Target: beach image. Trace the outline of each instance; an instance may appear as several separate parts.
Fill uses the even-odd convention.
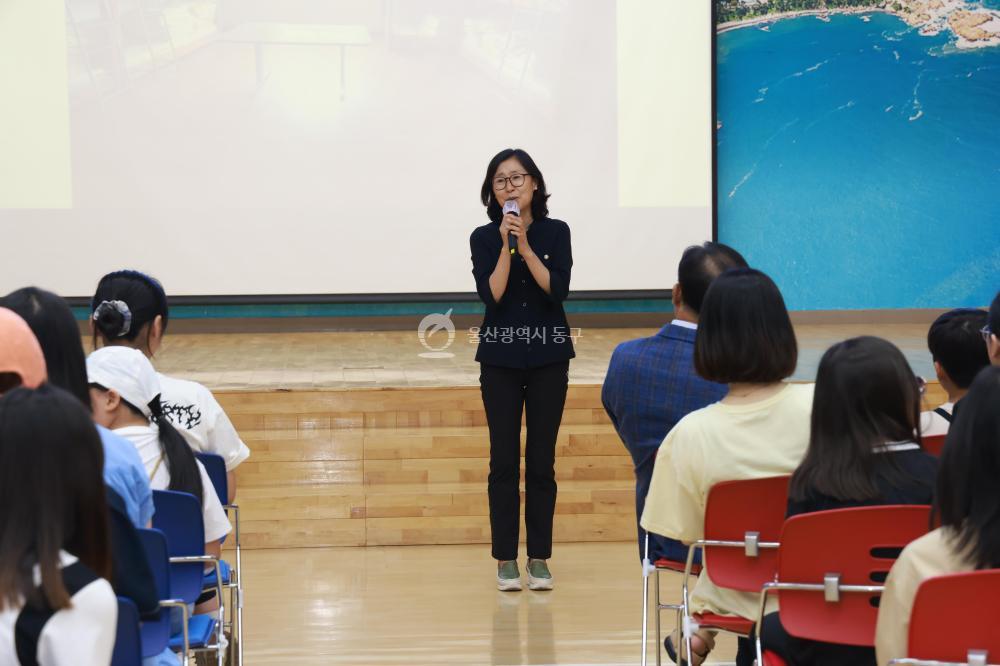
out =
[[[1000,266],[1000,136],[1000,3],[957,0],[900,0],[888,3],[727,0],[716,2],[716,82],[717,206],[720,241],[739,247],[752,262],[775,276],[792,308],[833,309],[930,308],[954,305],[982,306],[992,299]]]

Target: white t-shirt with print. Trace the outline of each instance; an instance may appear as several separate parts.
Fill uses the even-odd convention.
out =
[[[170,482],[169,470],[165,458],[161,463],[162,451],[159,439],[158,427],[152,424],[148,426],[130,426],[113,430],[116,434],[129,440],[136,448],[147,472],[150,476],[150,487],[155,490],[167,490]],[[203,490],[202,508],[206,543],[217,541],[230,532],[232,528],[209,476],[201,462],[196,461],[201,478]]]
[[[174,378],[158,373],[161,387],[161,402],[164,413],[195,451],[220,455],[224,459],[227,471],[231,471],[250,456],[250,450],[241,439],[229,418],[208,389],[196,382]]]
[[[36,654],[38,663],[47,666],[105,666],[110,662],[115,640],[117,616],[117,602],[114,591],[108,581],[98,578],[85,586],[71,597],[71,606],[56,612],[45,624],[39,637]],[[15,637],[16,623],[23,606],[22,602],[0,610],[0,664],[18,664]],[[77,558],[61,550],[60,555],[60,565],[64,568],[77,562]],[[36,586],[41,583],[40,569],[36,564],[35,571]]]

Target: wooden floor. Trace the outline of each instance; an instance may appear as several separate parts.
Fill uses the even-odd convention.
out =
[[[409,664],[423,666],[442,664],[630,664],[639,664],[641,628],[641,576],[636,547],[632,542],[557,545],[550,561],[557,588],[550,592],[497,592],[494,584],[495,566],[485,546],[431,546],[262,550],[246,553],[245,660],[248,665],[337,664],[356,666]],[[735,655],[735,640],[723,636],[709,663],[732,661]],[[679,575],[666,575],[663,599],[678,599]],[[653,639],[648,657],[653,664]]]

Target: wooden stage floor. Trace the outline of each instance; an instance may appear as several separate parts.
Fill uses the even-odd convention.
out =
[[[407,387],[445,387],[478,386],[478,364],[474,361],[475,347],[467,332],[459,331],[448,351],[455,356],[448,358],[424,358],[419,355],[424,352],[415,331],[367,332],[168,334],[154,362],[161,372],[201,382],[213,390],[235,391]],[[876,335],[887,338],[903,350],[917,374],[933,380],[934,374],[926,343],[927,324],[888,324],[796,325],[801,357],[794,379],[812,381],[821,355],[834,342],[858,335]],[[577,358],[570,363],[570,384],[602,384],[613,348],[624,340],[654,334],[657,329],[636,329],[584,328],[576,342]],[[444,343],[444,333],[439,333],[429,341],[437,347]]]

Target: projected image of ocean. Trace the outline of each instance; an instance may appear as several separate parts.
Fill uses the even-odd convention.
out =
[[[805,16],[723,32],[717,38],[718,211],[720,240],[741,250],[752,264],[774,276],[792,309],[922,308],[988,305],[1000,287],[1000,46],[959,50],[949,30],[928,36],[888,13],[866,15]]]

